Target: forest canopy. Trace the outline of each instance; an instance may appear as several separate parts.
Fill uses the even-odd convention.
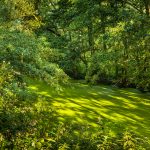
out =
[[[35,0],[30,1],[26,0],[15,0],[7,1],[1,0],[1,31],[6,34],[1,34],[1,40],[6,38],[10,41],[7,48],[3,41],[1,48],[5,51],[2,46],[5,46],[5,49],[10,50],[15,57],[23,55],[37,58],[37,61],[40,61],[37,55],[41,55],[41,50],[44,57],[44,61],[55,63],[68,75],[72,78],[77,79],[85,79],[92,84],[105,83],[115,84],[121,87],[136,87],[144,91],[150,90],[150,73],[149,62],[150,54],[149,44],[150,38],[150,22],[149,18],[150,12],[149,0],[118,0],[110,1],[103,0],[99,1],[95,0],[83,0],[85,1],[77,0],[73,1],[69,0],[43,0],[45,1]],[[17,43],[13,43],[13,35],[15,36]],[[35,39],[28,44],[28,38]],[[28,61],[30,65],[35,65],[35,63]],[[8,59],[3,57],[1,61]],[[39,46],[39,40],[41,43],[41,47]],[[38,49],[40,47],[40,54]],[[21,54],[16,54],[16,52]]]

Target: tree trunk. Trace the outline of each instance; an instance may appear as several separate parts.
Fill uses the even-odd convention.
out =
[[[148,0],[144,0],[145,9],[146,11],[146,15],[149,16],[150,14],[150,1]]]
[[[91,16],[89,16],[89,20],[88,29],[88,37],[89,49],[91,52],[91,56],[94,52],[94,43],[93,30],[93,25]]]

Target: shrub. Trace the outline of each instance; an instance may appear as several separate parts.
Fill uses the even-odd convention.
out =
[[[13,66],[16,71],[21,73],[23,75],[29,76],[34,78],[34,77],[45,80],[45,81],[51,85],[56,86],[58,86],[62,81],[63,83],[67,82],[68,77],[64,72],[59,66],[55,64],[50,62],[49,57],[53,53],[52,51],[49,47],[49,45],[45,38],[40,37],[36,37],[33,33],[29,33],[24,31],[20,32],[20,31],[14,28],[13,31],[11,28],[5,29],[3,26],[0,30],[1,37],[0,40],[0,59],[1,63],[3,61],[10,62],[11,66]]]

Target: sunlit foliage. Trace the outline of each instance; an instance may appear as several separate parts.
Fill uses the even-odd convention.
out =
[[[143,149],[149,147],[147,136],[149,133],[149,104],[150,78],[150,5],[149,0],[47,0],[0,0],[0,103],[0,149],[52,149],[65,150],[69,149],[77,150],[81,149],[88,150],[111,150]],[[142,95],[139,91],[131,92],[130,89],[124,90],[120,90],[124,87],[132,87],[146,93]],[[72,79],[82,79],[89,84],[72,83]],[[101,84],[110,84],[110,87],[102,86],[93,86]],[[123,130],[124,127],[119,125],[118,121],[122,122],[127,130]],[[121,132],[111,132],[115,128]],[[141,136],[137,138],[138,133],[147,137]],[[134,133],[129,132],[133,129]]]

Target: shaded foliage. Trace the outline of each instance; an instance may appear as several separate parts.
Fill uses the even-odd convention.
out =
[[[95,0],[31,0],[1,0],[0,3],[0,68],[0,145],[2,149],[57,149],[61,150],[68,149],[101,149],[105,150],[118,149],[142,149],[143,141],[129,132],[125,132],[114,137],[105,131],[105,126],[99,128],[97,134],[93,134],[88,127],[76,125],[56,125],[56,112],[48,105],[37,107],[39,100],[47,101],[46,97],[42,97],[30,91],[26,88],[26,78],[36,78],[39,80],[43,80],[58,91],[61,84],[67,83],[69,77],[76,79],[84,79],[91,84],[97,84],[102,83],[109,84],[113,84],[120,87],[135,87],[143,91],[150,91],[150,36],[150,5],[148,0],[136,0],[132,1],[128,0],[106,0],[99,1]],[[75,134],[74,129],[78,129],[78,134]]]

